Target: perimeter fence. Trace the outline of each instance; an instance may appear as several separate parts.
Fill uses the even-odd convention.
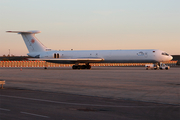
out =
[[[51,63],[43,61],[0,61],[0,67],[71,67],[73,65],[75,64],[65,64]],[[151,63],[90,63],[91,66],[145,66],[145,64],[153,64]],[[162,62],[170,66],[176,66],[177,62],[178,61],[171,61],[167,62]]]

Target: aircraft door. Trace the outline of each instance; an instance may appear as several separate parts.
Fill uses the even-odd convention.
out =
[[[53,56],[53,58],[60,58],[60,57],[59,53],[54,53]]]

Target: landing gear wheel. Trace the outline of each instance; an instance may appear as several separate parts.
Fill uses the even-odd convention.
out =
[[[87,69],[91,69],[91,65],[87,65]]]
[[[77,69],[81,69],[82,67],[83,66],[79,65],[78,64]]]
[[[72,69],[77,69],[79,67],[74,65],[73,64]]]
[[[73,64],[72,69],[91,69],[91,66],[89,65],[77,65],[79,66],[74,65]]]
[[[82,65],[81,67],[82,69],[86,69],[88,67],[86,65]]]

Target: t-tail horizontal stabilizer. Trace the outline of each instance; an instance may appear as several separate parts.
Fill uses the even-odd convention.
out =
[[[35,30],[31,31],[5,31],[8,32],[12,33],[25,34],[34,34],[41,33],[41,31]]]

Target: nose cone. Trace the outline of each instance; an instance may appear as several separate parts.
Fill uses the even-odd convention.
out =
[[[171,61],[173,59],[174,58],[170,55],[169,57]]]

